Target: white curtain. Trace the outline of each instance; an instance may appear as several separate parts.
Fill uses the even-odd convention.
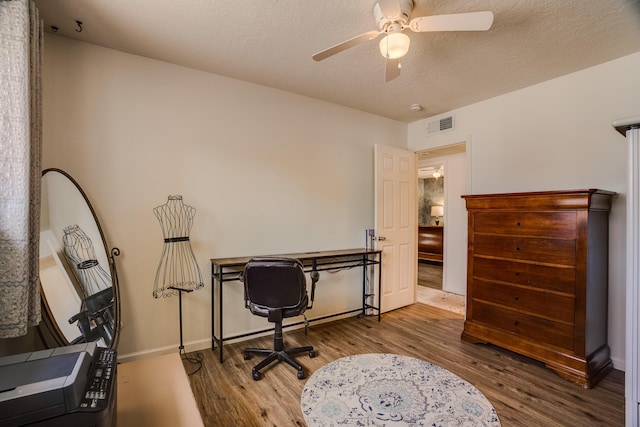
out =
[[[29,326],[36,326],[40,321],[40,298],[38,270],[41,157],[41,81],[40,70],[42,54],[43,24],[33,3],[28,0],[0,0],[0,338],[10,338],[25,335]]]

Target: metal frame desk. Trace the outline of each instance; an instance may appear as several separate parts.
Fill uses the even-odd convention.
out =
[[[381,279],[381,261],[382,257],[381,250],[367,249],[353,249],[324,251],[277,255],[273,256],[299,259],[303,264],[306,273],[359,267],[363,267],[362,292],[362,306],[359,308],[308,320],[311,322],[356,312],[366,315],[366,311],[370,309],[377,311],[378,322],[381,318],[381,291],[377,296],[377,306],[368,303],[367,299],[376,295],[372,293],[367,293],[367,268],[374,265],[378,265],[378,289],[380,289]],[[220,362],[223,363],[223,341],[240,338],[270,331],[274,328],[226,337],[223,336],[223,283],[231,281],[238,281],[245,266],[252,257],[236,257],[234,258],[221,258],[211,259],[212,271],[212,292],[211,296],[212,318],[212,352],[218,345]],[[218,311],[219,338],[216,336],[216,296],[219,304]],[[287,327],[303,324],[303,321],[285,325]]]

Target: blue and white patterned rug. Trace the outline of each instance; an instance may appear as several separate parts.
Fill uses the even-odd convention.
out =
[[[474,426],[501,426],[495,410],[483,394],[471,384],[443,368],[419,359],[393,354],[362,354],[339,359],[320,368],[307,380],[301,396],[301,407],[305,420],[310,427],[321,426],[374,426],[378,427],[403,426]]]

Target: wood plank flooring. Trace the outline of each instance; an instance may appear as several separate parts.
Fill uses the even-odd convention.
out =
[[[475,345],[460,340],[463,327],[462,316],[421,304],[411,306],[383,314],[381,323],[377,323],[377,317],[351,318],[320,324],[312,324],[306,337],[303,330],[284,330],[285,346],[314,345],[317,355],[313,360],[302,354],[298,359],[306,369],[307,377],[324,365],[340,357],[364,353],[394,353],[422,359],[445,368],[466,380],[482,391],[495,408],[503,427],[598,426],[624,426],[624,372],[614,370],[593,389],[585,389],[561,378],[538,362],[490,345]],[[263,380],[253,381],[250,368],[260,359],[243,360],[241,352],[244,347],[268,347],[272,345],[272,336],[258,338],[224,346],[225,360],[221,365],[217,359],[218,352],[202,350],[203,364],[202,369],[190,377],[191,386],[206,426],[306,426],[300,407],[300,396],[306,380],[298,380],[294,369],[283,363],[263,371]],[[193,370],[190,362],[184,362],[186,371]]]
[[[422,261],[423,262],[418,262],[418,276],[417,285],[442,290],[443,278],[443,268],[442,264],[435,263]]]

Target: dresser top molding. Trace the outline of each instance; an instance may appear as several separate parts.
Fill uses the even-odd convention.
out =
[[[580,190],[547,191],[485,194],[461,195],[466,202],[467,210],[481,209],[504,210],[533,210],[562,209],[573,210],[578,209],[601,210],[609,211],[611,207],[611,199],[618,193],[599,189],[584,189]]]

